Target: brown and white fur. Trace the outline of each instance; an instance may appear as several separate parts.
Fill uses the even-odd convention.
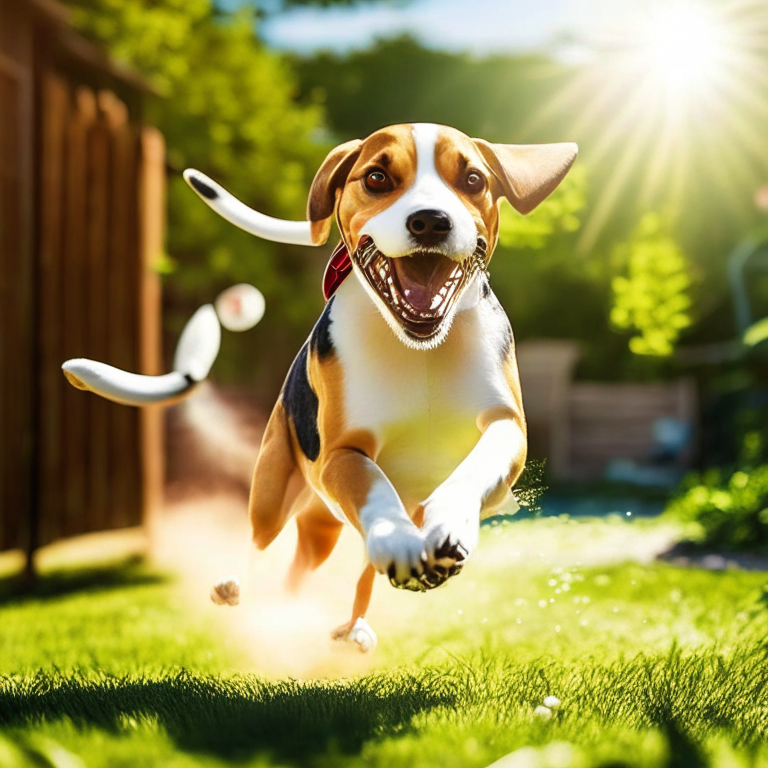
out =
[[[249,508],[254,541],[259,550],[268,546],[292,517],[297,521],[299,540],[288,581],[294,588],[329,556],[345,523],[354,526],[363,537],[368,562],[359,580],[351,619],[333,634],[370,646],[372,630],[361,622],[368,608],[375,572],[386,573],[394,586],[418,590],[436,587],[458,571],[477,546],[480,521],[506,503],[526,459],[526,429],[511,327],[481,268],[473,271],[454,302],[427,339],[412,335],[353,257],[354,273],[339,286],[295,361],[268,424],[253,477]],[[310,192],[308,214],[314,244],[326,240],[334,213],[349,253],[354,255],[367,236],[388,259],[442,258],[469,265],[481,239],[489,256],[497,243],[499,199],[504,195],[516,209],[527,214],[556,187],[576,158],[576,145],[502,146],[472,139],[451,128],[428,124],[392,126],[334,149],[319,170]],[[409,218],[427,211],[425,227],[409,227]],[[286,491],[301,477],[303,489],[293,499]]]
[[[526,461],[526,428],[510,321],[489,286],[486,268],[497,241],[500,198],[505,197],[520,213],[528,213],[555,189],[577,157],[575,144],[517,146],[492,144],[442,125],[396,125],[334,148],[318,171],[309,194],[308,222],[283,222],[252,211],[198,171],[186,171],[187,181],[214,210],[248,231],[276,241],[320,245],[327,240],[334,214],[355,272],[338,287],[294,362],[267,425],[252,481],[249,508],[255,546],[266,548],[293,517],[298,525],[298,546],[287,580],[292,589],[329,557],[345,524],[355,527],[363,538],[367,561],[358,583],[351,617],[333,636],[355,641],[363,651],[376,646],[375,634],[364,620],[376,572],[386,574],[395,587],[417,590],[433,589],[460,571],[477,546],[481,519],[505,505]]]

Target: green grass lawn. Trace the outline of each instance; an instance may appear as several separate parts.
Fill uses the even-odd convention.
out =
[[[309,679],[263,675],[230,626],[216,619],[229,609],[190,610],[189,595],[177,580],[136,560],[48,571],[35,595],[20,597],[6,591],[0,604],[0,767],[49,765],[64,768],[108,766],[382,766],[486,766],[510,753],[504,768],[620,766],[768,766],[768,609],[765,573],[713,572],[623,561],[660,538],[659,522],[616,518],[604,520],[543,519],[514,521],[485,529],[477,556],[453,582],[428,595],[400,593],[379,582],[370,621],[379,633],[379,649],[363,669],[358,654],[335,654],[334,677]],[[548,694],[562,701],[548,720],[534,712]],[[352,596],[348,578],[342,582],[345,599]],[[330,563],[329,583],[339,577]]]

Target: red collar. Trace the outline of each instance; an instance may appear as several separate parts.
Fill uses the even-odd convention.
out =
[[[328,301],[352,270],[352,263],[347,249],[342,241],[335,249],[326,267],[323,279],[323,291],[326,302]]]

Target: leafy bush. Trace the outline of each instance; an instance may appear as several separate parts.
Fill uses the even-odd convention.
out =
[[[690,526],[690,536],[698,546],[720,548],[736,551],[751,551],[768,553],[768,464],[749,469],[741,469],[729,475],[720,470],[711,470],[702,475],[693,475],[685,481],[680,493],[668,504],[665,514]]]
[[[666,231],[665,224],[660,216],[654,213],[647,213],[642,217],[629,242],[617,245],[614,250],[614,260],[626,269],[626,275],[614,277],[613,284],[614,304],[610,314],[612,325],[619,330],[629,330],[637,334],[628,341],[630,349],[634,354],[665,356],[671,354],[680,332],[691,324],[689,291],[691,284],[688,263],[678,244]]]

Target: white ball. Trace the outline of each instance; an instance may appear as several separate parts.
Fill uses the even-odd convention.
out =
[[[543,719],[551,719],[552,715],[552,711],[548,707],[540,705],[534,709],[534,715]]]
[[[247,330],[255,326],[263,317],[265,310],[265,300],[261,292],[251,284],[241,283],[228,288],[219,295],[215,301],[215,308],[221,324],[228,330],[237,332]]]
[[[551,709],[554,709],[560,706],[561,702],[560,699],[555,696],[550,695],[544,698],[543,701],[543,705]]]

